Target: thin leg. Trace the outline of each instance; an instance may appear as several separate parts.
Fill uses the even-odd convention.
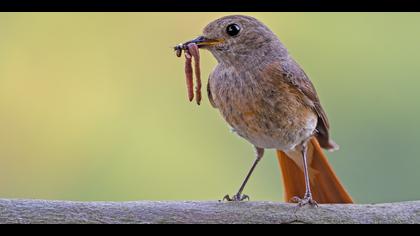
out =
[[[228,195],[226,195],[223,199],[223,200],[232,201],[240,201],[249,200],[249,196],[245,195],[243,195],[243,191],[250,178],[256,167],[262,158],[264,154],[264,149],[255,147],[256,157],[256,159],[254,163],[242,184],[237,194],[232,197],[234,198],[232,198]]]
[[[306,187],[305,198],[312,198],[312,193],[310,183],[309,173],[307,159],[307,147],[308,146],[304,145],[302,150],[302,154],[304,167],[304,171],[305,181]]]
[[[307,159],[307,143],[304,143],[302,146],[302,154],[304,169],[304,173],[306,189],[304,198],[302,199],[301,199],[297,197],[295,199],[299,204],[299,206],[309,205],[313,206],[317,206],[317,203],[313,200],[311,188],[310,184],[309,171]]]

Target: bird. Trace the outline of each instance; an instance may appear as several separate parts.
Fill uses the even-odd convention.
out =
[[[255,160],[245,179],[236,194],[232,196],[226,195],[223,200],[238,202],[250,199],[244,192],[245,187],[257,166],[263,158],[265,149],[275,149],[283,178],[285,201],[299,204],[299,206],[325,204],[351,204],[353,200],[333,170],[323,150],[333,151],[338,150],[338,146],[330,137],[329,131],[330,125],[325,111],[321,105],[320,100],[313,84],[300,65],[291,56],[289,52],[276,34],[268,28],[265,24],[253,17],[244,15],[230,15],[212,21],[204,28],[202,35],[187,42],[194,43],[201,49],[207,50],[217,59],[217,65],[210,74],[207,85],[207,93],[211,105],[218,110],[221,115],[235,133],[249,142],[255,149]]]

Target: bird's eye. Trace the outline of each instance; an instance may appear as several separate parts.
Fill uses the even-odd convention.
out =
[[[228,25],[226,29],[226,33],[230,36],[233,36],[231,37],[238,35],[238,33],[239,33],[241,29],[239,25],[235,24],[231,24],[229,25]]]

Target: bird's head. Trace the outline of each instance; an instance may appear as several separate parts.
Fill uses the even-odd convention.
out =
[[[248,58],[258,59],[260,57],[273,55],[287,54],[286,50],[280,42],[276,35],[266,26],[263,23],[252,17],[240,15],[234,15],[230,16],[225,16],[210,23],[204,28],[202,36],[188,42],[186,43],[196,43],[201,48],[209,50],[216,58],[220,62],[224,62],[228,63],[233,62],[239,62]]]

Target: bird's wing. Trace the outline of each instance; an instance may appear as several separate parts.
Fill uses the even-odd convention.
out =
[[[329,135],[329,131],[330,125],[326,113],[322,107],[318,96],[314,86],[307,75],[301,68],[296,61],[290,58],[286,60],[282,61],[279,63],[277,62],[270,65],[269,68],[276,77],[280,78],[293,86],[299,92],[304,95],[304,99],[305,104],[312,108],[318,117],[317,132],[316,136],[319,142],[323,148],[330,149],[332,150],[337,148],[337,146],[334,142],[330,140]]]
[[[215,104],[211,90],[210,83],[211,77],[210,75],[208,80],[207,87],[207,92],[209,101],[211,105],[215,108],[217,108],[216,104]]]

